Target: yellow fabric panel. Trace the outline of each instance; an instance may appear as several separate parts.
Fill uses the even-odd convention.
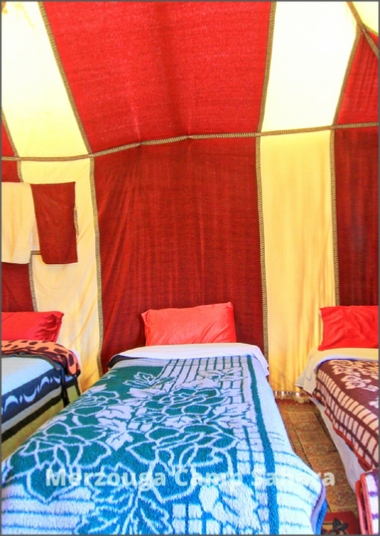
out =
[[[321,336],[320,307],[335,304],[330,163],[330,132],[325,131],[305,134],[282,135],[262,137],[260,141],[265,263],[268,315],[268,338],[270,374],[269,380],[273,389],[295,391],[294,383],[305,365],[309,350],[320,343]]]
[[[267,97],[265,105],[265,112],[262,130],[268,131],[323,126],[332,124],[344,77],[347,64],[355,38],[355,21],[345,2],[277,2],[274,30],[273,46]]]
[[[6,2],[7,14],[2,16],[2,105],[12,137],[19,155],[24,156],[67,156],[87,153],[84,143],[55,59],[37,2]],[[39,127],[30,129],[30,123]]]
[[[364,24],[369,28],[376,33],[378,33],[379,25],[379,6],[377,1],[357,1],[352,3],[353,4],[359,15]]]

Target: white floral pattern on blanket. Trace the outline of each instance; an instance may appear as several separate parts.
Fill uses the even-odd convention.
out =
[[[256,373],[249,356],[161,361],[130,360],[125,367],[112,370],[30,439],[3,466],[3,530],[8,534],[16,532],[27,534],[37,526],[39,533],[165,534],[198,533],[216,534],[308,533],[319,528],[325,510],[324,489],[321,480],[292,452],[287,438],[277,431],[267,432],[276,405],[268,384],[268,398],[259,400]],[[22,501],[23,508],[15,516],[13,502]],[[275,481],[267,481],[267,475],[275,475]],[[266,382],[264,375],[258,378]]]
[[[372,366],[369,367],[367,362],[356,360],[348,361],[350,360],[330,360],[334,373],[335,374],[344,376],[340,379],[345,383],[347,389],[355,389],[359,388],[375,392],[379,389],[377,386],[373,384],[372,380],[378,381],[378,370]]]

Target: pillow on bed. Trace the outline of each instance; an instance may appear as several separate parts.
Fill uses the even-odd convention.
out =
[[[331,306],[320,309],[323,325],[323,340],[317,350],[326,350],[336,348],[378,348],[378,306]]]
[[[187,308],[172,308],[156,310],[150,309],[143,313],[142,316],[144,323],[146,346],[159,345],[204,343],[223,342],[236,342],[236,335],[233,308],[232,304],[229,302],[219,304],[205,305]]]
[[[62,320],[64,313],[56,311],[40,312],[2,312],[2,340],[44,340],[54,342],[57,340]]]

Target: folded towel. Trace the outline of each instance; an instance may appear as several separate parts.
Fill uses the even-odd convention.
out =
[[[29,262],[30,258],[31,250],[38,246],[38,241],[34,206],[31,185],[23,183],[3,182],[2,185],[2,262],[25,264]]]

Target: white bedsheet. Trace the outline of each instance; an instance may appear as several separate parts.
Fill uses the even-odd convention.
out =
[[[200,344],[186,344],[164,345],[147,346],[135,348],[127,351],[118,353],[120,355],[134,358],[139,357],[159,359],[167,359],[171,357],[178,359],[200,358],[209,357],[218,357],[238,355],[249,355],[256,358],[260,363],[266,376],[269,375],[268,367],[268,363],[258,346],[244,343],[202,343]]]

